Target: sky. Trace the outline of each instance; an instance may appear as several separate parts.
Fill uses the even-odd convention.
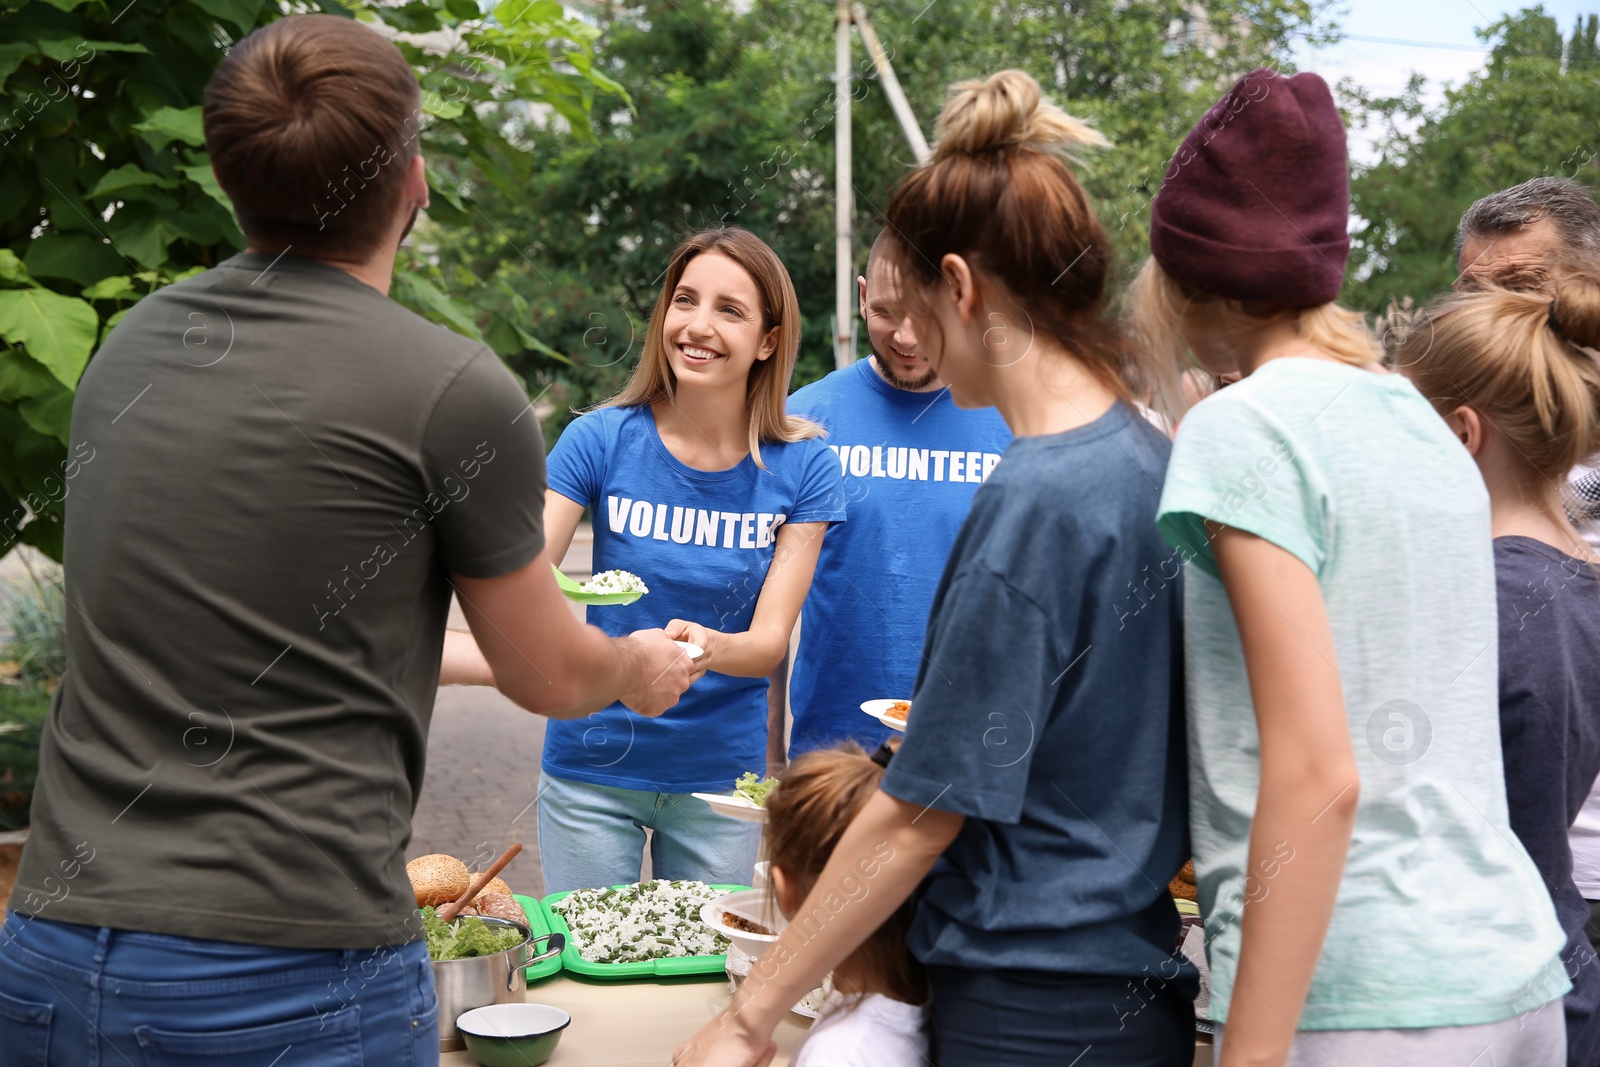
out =
[[[1428,79],[1427,102],[1438,103],[1445,84],[1459,84],[1485,63],[1488,53],[1473,31],[1532,3],[1501,3],[1494,0],[1335,0],[1323,16],[1337,23],[1345,38],[1332,47],[1314,49],[1303,43],[1296,49],[1295,60],[1298,69],[1316,71],[1333,84],[1346,76],[1378,95],[1398,95],[1413,71]],[[1544,0],[1544,10],[1556,18],[1563,36],[1569,34],[1578,13],[1600,12],[1600,0]],[[1352,156],[1361,161],[1370,154],[1359,132],[1351,140]]]

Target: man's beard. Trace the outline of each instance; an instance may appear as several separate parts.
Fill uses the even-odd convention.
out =
[[[916,378],[910,378],[902,375],[893,363],[893,357],[887,356],[874,345],[869,335],[868,343],[879,368],[886,380],[892,385],[903,390],[914,391],[925,388],[937,378],[937,370],[930,366],[924,375]]]
[[[414,206],[409,219],[397,243],[397,250],[402,245],[414,226],[420,211],[420,206]]]

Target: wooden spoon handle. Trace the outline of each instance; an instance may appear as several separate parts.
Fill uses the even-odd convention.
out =
[[[439,919],[446,922],[453,920],[462,908],[476,897],[491,880],[520,853],[523,847],[520,843],[512,843],[491,866],[474,878],[465,892],[456,900],[446,905],[436,913]]]

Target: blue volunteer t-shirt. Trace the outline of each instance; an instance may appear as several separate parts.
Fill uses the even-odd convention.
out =
[[[931,606],[942,569],[979,485],[991,475],[1013,435],[995,409],[965,410],[956,407],[946,390],[920,394],[892,387],[865,359],[794,393],[788,409],[823,423],[844,476],[850,521],[825,538],[815,578],[802,611],[801,640],[789,687],[793,724],[789,750],[792,757],[849,737],[872,749],[891,733],[858,709],[863,700],[910,697]]]
[[[672,456],[660,438],[649,406],[602,408],[571,422],[548,458],[548,487],[591,510],[594,572],[621,568],[640,576],[651,591],[630,606],[590,606],[586,619],[614,637],[684,618],[727,633],[747,631],[773,555],[776,527],[783,523],[842,522],[845,516],[841,474],[835,457],[820,439],[762,444],[763,471],[749,455],[729,471],[709,472],[692,469]],[[586,718],[547,723],[542,766],[547,774],[596,784],[671,793],[726,790],[743,771],[764,772],[766,737],[766,680],[707,673],[663,717],[639,717],[618,703]]]
[[[1120,402],[1092,423],[1066,432],[1015,440],[995,475],[975,496],[937,591],[905,740],[883,777],[882,790],[904,801],[968,816],[960,832],[926,880],[909,943],[924,964],[976,969],[1012,969],[1170,981],[1192,997],[1196,973],[1173,947],[1180,923],[1167,886],[1188,856],[1180,582],[1176,553],[1165,544],[1154,521],[1171,443],[1158,431]],[[1127,1001],[1106,1009],[1133,1013],[1147,1001],[1130,992]]]

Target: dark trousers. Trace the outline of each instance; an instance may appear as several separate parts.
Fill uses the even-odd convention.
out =
[[[1067,1067],[1093,1047],[1091,1062],[1126,1067],[1190,1067],[1196,1054],[1192,983],[1149,981],[1012,971],[981,971],[932,966],[929,970],[938,1067]]]
[[[1585,931],[1591,945],[1600,954],[1600,901],[1592,900],[1586,902],[1589,909],[1589,919],[1585,927]]]

